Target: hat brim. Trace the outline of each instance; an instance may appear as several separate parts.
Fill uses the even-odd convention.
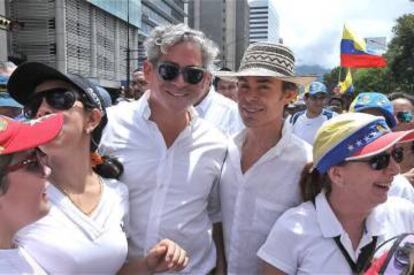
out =
[[[62,128],[63,124],[63,115],[60,113],[42,117],[38,119],[25,122],[9,122],[12,123],[17,123],[14,125],[10,125],[10,127],[18,127],[15,129],[16,133],[13,139],[12,138],[8,144],[1,144],[0,154],[8,154],[23,151],[30,149],[35,148],[40,145],[45,144],[49,142],[55,138],[60,132]]]
[[[315,80],[316,80],[317,76],[286,76],[276,72],[269,70],[261,68],[248,68],[250,69],[245,69],[238,72],[221,71],[217,71],[212,74],[220,78],[243,77],[253,76],[262,77],[273,77],[277,79],[301,85],[306,85],[310,83]]]
[[[59,71],[42,63],[36,62],[27,62],[18,67],[13,73],[10,77],[7,85],[7,89],[11,96],[18,102],[23,105],[26,104],[33,93],[36,86],[45,81],[54,79],[61,80],[68,82],[83,90],[75,81]]]
[[[356,152],[350,157],[349,157],[344,160],[356,160],[363,159],[369,157],[374,156],[389,149],[396,144],[399,143],[409,142],[414,140],[414,130],[410,130],[408,131],[402,131],[390,132],[383,135],[374,141],[365,146],[360,150]]]

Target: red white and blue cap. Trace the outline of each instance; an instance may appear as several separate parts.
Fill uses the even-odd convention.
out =
[[[4,116],[0,116],[0,155],[9,154],[35,148],[40,145],[48,143],[56,137],[61,131],[63,124],[63,114],[59,113],[45,116],[38,119],[30,120],[24,122],[13,120]]]
[[[316,136],[313,149],[314,167],[321,173],[326,173],[330,167],[340,164],[344,161],[351,160],[362,159],[376,155],[387,150],[397,143],[409,142],[414,140],[414,130],[392,132],[383,117],[362,113],[348,113],[339,115],[324,123],[317,133]]]

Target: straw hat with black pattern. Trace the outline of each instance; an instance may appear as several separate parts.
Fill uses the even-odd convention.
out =
[[[284,45],[280,44],[265,42],[259,42],[250,45],[246,50],[243,57],[238,71],[234,72],[218,71],[213,74],[218,77],[242,77],[251,76],[274,77],[281,80],[301,85],[306,85],[317,78],[314,76],[297,76],[295,72],[295,58],[293,53],[289,48]]]

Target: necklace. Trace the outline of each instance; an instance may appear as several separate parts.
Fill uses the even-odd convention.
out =
[[[92,208],[87,211],[84,210],[76,201],[72,199],[70,193],[68,192],[59,184],[54,183],[53,185],[66,197],[67,197],[72,204],[84,214],[88,216],[90,216],[98,206],[102,196],[102,191],[103,187],[102,178],[98,176],[99,182],[98,180],[99,186],[99,198],[96,204]]]

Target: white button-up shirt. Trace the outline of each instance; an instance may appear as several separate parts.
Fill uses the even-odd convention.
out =
[[[288,274],[352,274],[351,268],[333,239],[338,235],[342,244],[351,258],[356,262],[362,248],[371,242],[373,236],[378,236],[377,247],[386,240],[399,234],[414,231],[414,204],[404,199],[393,197],[388,198],[387,202],[376,207],[366,219],[365,231],[357,249],[354,251],[350,238],[336,217],[326,198],[325,193],[320,193],[315,200],[315,205],[309,201],[295,208],[288,210],[275,224],[264,245],[260,248],[258,255],[261,259]]]
[[[234,141],[229,144],[229,152],[224,165],[220,189],[220,199],[222,210],[222,220],[224,232],[225,248],[229,274],[258,274],[260,270],[259,258],[255,255],[264,242],[273,224],[284,211],[301,203],[299,183],[301,173],[306,163],[310,162],[312,158],[311,146],[293,134],[290,123],[285,122],[282,131],[282,136],[278,143],[268,151],[251,167],[243,174],[241,170],[241,149],[245,136],[245,131],[235,136]]]
[[[244,125],[240,116],[238,108],[237,103],[232,100],[227,98],[219,93],[215,91],[212,85],[210,89],[206,96],[195,108],[200,117],[212,124],[220,130],[227,136],[232,136],[240,132],[244,127]]]
[[[176,242],[186,250],[191,259],[188,267],[182,272],[196,274],[208,273],[215,266],[216,258],[216,252],[214,243],[212,239],[212,223],[217,222],[219,218],[218,183],[227,147],[227,138],[216,129],[197,117],[193,109],[190,110],[191,122],[179,135],[170,148],[166,147],[163,137],[156,123],[149,120],[151,112],[148,102],[149,92],[146,92],[138,101],[109,108],[108,113],[109,122],[102,139],[102,151],[118,158],[124,164],[124,172],[121,179],[128,186],[130,194],[130,225],[127,231],[129,238],[129,257],[144,256],[152,246],[164,238],[168,238]]]

